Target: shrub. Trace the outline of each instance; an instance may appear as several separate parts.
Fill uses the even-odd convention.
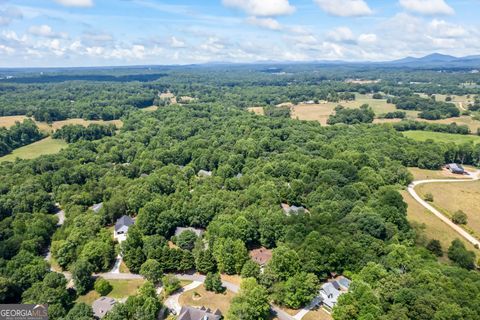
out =
[[[451,218],[452,221],[456,224],[460,224],[464,225],[467,224],[467,215],[461,210],[459,210],[455,212]]]
[[[425,193],[424,200],[428,202],[432,202],[434,201],[434,197],[433,194],[429,193],[427,193],[426,195]]]
[[[180,280],[176,277],[172,275],[167,275],[162,278],[162,282],[164,290],[165,296],[168,296],[181,288]]]
[[[101,296],[105,296],[112,291],[113,288],[111,284],[106,280],[102,278],[98,278],[95,282],[94,284],[94,288]]]

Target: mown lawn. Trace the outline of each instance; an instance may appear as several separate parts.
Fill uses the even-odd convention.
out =
[[[226,315],[230,306],[232,298],[236,295],[228,290],[221,294],[216,294],[212,292],[206,291],[203,285],[202,285],[192,290],[184,292],[180,297],[179,300],[180,305],[187,305],[196,307],[200,307],[204,306],[213,310],[218,308],[224,316]]]
[[[68,144],[63,140],[52,139],[50,136],[41,140],[14,150],[13,152],[0,158],[0,162],[7,161],[14,161],[17,157],[21,159],[33,159],[38,157],[42,155],[53,154],[58,153],[61,149],[66,148]]]
[[[409,131],[403,132],[403,135],[412,139],[419,141],[425,141],[430,139],[436,142],[450,143],[461,144],[471,142],[480,143],[480,136],[470,135],[466,135],[443,133],[439,132],[419,131],[415,130],[413,131]]]
[[[422,169],[415,167],[412,167],[408,168],[409,172],[413,174],[414,180],[418,180],[441,179],[463,179],[467,178],[466,176],[462,175],[453,174],[449,171],[445,169],[439,170],[432,170]]]
[[[320,308],[319,309],[308,312],[302,319],[303,320],[331,320],[333,319],[331,315],[332,314],[327,313],[324,309]]]
[[[117,299],[125,298],[129,296],[135,295],[140,287],[142,286],[145,281],[141,279],[133,279],[129,280],[108,280],[113,288],[111,292],[106,296]],[[97,299],[101,296],[94,290],[91,291],[84,295],[80,296],[77,300],[77,302],[83,302],[90,305]]]

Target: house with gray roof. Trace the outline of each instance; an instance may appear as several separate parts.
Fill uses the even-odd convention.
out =
[[[92,305],[93,312],[95,317],[99,319],[103,318],[114,306],[116,302],[117,301],[113,299],[108,297],[101,297],[93,302]]]
[[[322,285],[320,290],[320,294],[321,300],[323,304],[324,305],[330,309],[334,309],[333,308],[336,304],[338,300],[338,298],[343,292],[339,291],[332,283],[333,282],[327,282]]]
[[[208,308],[203,307],[199,308],[197,308],[189,306],[182,306],[181,310],[177,318],[177,320],[219,320],[222,318],[222,314],[219,309],[213,310],[213,311]]]
[[[114,238],[118,240],[120,242],[124,241],[126,239],[126,235],[130,226],[134,224],[134,220],[129,216],[123,215],[125,216],[120,217],[115,224],[114,233]]]

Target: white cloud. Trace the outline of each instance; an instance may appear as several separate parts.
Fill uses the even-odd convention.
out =
[[[242,10],[248,14],[254,16],[276,16],[292,14],[295,10],[295,7],[291,5],[288,0],[223,0],[222,3],[226,6]]]
[[[455,13],[454,9],[447,4],[444,0],[400,0],[399,2],[401,6],[407,10],[417,13],[427,15],[451,15]]]
[[[245,20],[249,23],[249,24],[273,30],[281,30],[282,28],[281,24],[276,20],[271,18],[264,18],[250,17]]]
[[[200,48],[203,50],[213,53],[218,53],[224,49],[226,47],[225,46],[218,38],[214,37],[209,37],[207,41],[200,45]]]
[[[52,28],[48,25],[35,25],[30,27],[29,26],[28,32],[33,35],[36,36],[48,38],[66,38],[68,34],[64,33],[58,33],[54,32]]]
[[[366,34],[361,34],[358,38],[358,42],[361,44],[368,44],[375,43],[377,40],[377,35],[375,34],[370,33]]]
[[[433,34],[439,37],[446,38],[459,38],[464,36],[468,33],[466,29],[462,26],[446,22],[447,21],[434,19],[429,24],[429,30]]]
[[[174,36],[173,35],[170,39],[170,46],[173,48],[184,48],[186,46],[184,41],[178,39]]]
[[[355,38],[353,32],[347,27],[339,27],[332,30],[327,33],[327,38],[336,42],[350,42],[354,40]]]
[[[12,48],[8,46],[0,44],[0,52],[8,55],[11,55],[15,53],[15,49]]]
[[[350,17],[365,16],[373,14],[373,12],[366,2],[363,0],[313,0],[320,8],[326,12],[331,15],[343,17]]]
[[[22,19],[23,15],[21,11],[17,8],[13,7],[9,7],[3,10],[0,10],[0,26],[4,26],[8,25],[14,21],[15,20]]]
[[[56,0],[54,1],[64,6],[75,7],[89,7],[93,6],[93,0]]]

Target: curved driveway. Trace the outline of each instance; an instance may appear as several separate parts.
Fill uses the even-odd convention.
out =
[[[474,245],[480,246],[480,241],[474,237],[462,228],[454,223],[447,217],[438,210],[421,198],[415,191],[415,187],[422,184],[435,183],[455,183],[470,182],[480,180],[480,170],[470,173],[472,178],[466,179],[437,179],[425,180],[413,181],[408,187],[408,191],[412,197],[424,207],[431,212],[459,234],[465,239]]]

